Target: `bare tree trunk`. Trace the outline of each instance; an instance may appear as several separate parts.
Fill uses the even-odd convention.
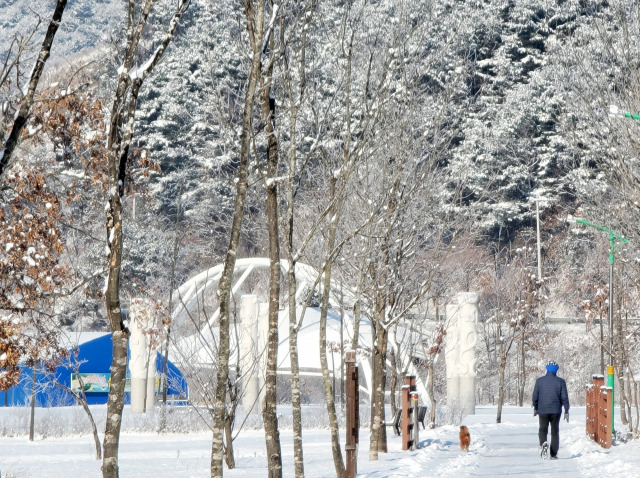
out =
[[[291,370],[292,422],[293,432],[294,460],[295,478],[304,478],[304,463],[303,458],[301,404],[300,377],[298,347],[298,333],[296,296],[297,282],[295,270],[296,262],[294,255],[293,235],[294,225],[294,192],[297,161],[295,146],[295,129],[297,118],[297,111],[292,109],[290,117],[290,135],[292,144],[289,155],[289,175],[287,187],[287,210],[286,214],[287,252],[289,263],[289,269],[287,275],[289,323],[289,350]]]
[[[125,329],[112,332],[113,352],[113,358],[110,370],[111,374],[111,381],[107,406],[107,419],[103,447],[104,454],[103,457],[102,472],[104,478],[115,478],[119,477],[118,456],[119,439],[121,426],[121,419],[124,402],[124,393],[126,378],[127,348],[129,337],[129,332]]]
[[[296,299],[297,281],[295,268],[297,260],[293,242],[295,210],[294,202],[296,178],[298,166],[297,155],[297,125],[299,109],[306,95],[306,56],[307,36],[317,4],[317,0],[311,0],[304,18],[304,25],[301,32],[300,41],[300,47],[297,52],[299,79],[295,86],[288,54],[286,50],[282,56],[285,65],[284,74],[285,88],[289,103],[289,134],[290,142],[288,156],[288,177],[286,193],[287,207],[286,211],[285,226],[287,238],[286,245],[289,267],[287,278],[288,292],[289,332],[289,349],[291,372],[292,417],[295,478],[304,478],[304,462],[303,453],[300,379],[298,345],[297,339],[299,330]],[[284,46],[288,43],[282,38],[280,43]],[[280,33],[284,38],[284,27]]]
[[[36,367],[37,363],[34,363],[32,370],[32,389],[31,394],[30,415],[29,438],[30,442],[34,440],[35,428],[35,423],[34,425],[35,417],[36,391],[37,378]]]
[[[623,425],[628,425],[629,421],[626,413],[631,410],[628,407],[629,401],[627,395],[627,388],[625,382],[629,379],[626,375],[627,369],[627,356],[624,343],[623,322],[622,317],[618,314],[615,325],[617,338],[614,335],[615,351],[614,360],[616,362],[616,368],[618,372],[619,390],[618,394],[620,402],[620,417]]]
[[[287,191],[287,247],[287,252],[289,260],[288,281],[287,279],[288,293],[289,325],[289,348],[291,371],[292,419],[294,456],[294,469],[296,478],[304,478],[304,467],[302,439],[301,397],[298,346],[297,340],[298,336],[297,309],[296,298],[297,282],[295,270],[296,262],[294,255],[293,237],[294,221],[294,188],[297,165],[295,146],[295,134],[296,114],[292,111],[291,118],[291,136],[293,144],[290,151],[289,164],[289,175]]]
[[[97,428],[95,421],[87,402],[86,396],[84,390],[84,382],[80,376],[78,371],[77,373],[80,389],[79,397],[70,390],[69,391],[81,405],[87,416],[89,420],[96,449],[96,459],[101,461],[102,457],[102,449]]]
[[[110,368],[111,376],[107,412],[107,420],[103,448],[104,452],[102,470],[104,478],[118,478],[119,474],[118,463],[118,455],[119,439],[125,387],[128,343],[130,331],[124,326],[119,295],[119,282],[122,248],[122,206],[116,180],[111,180],[110,207],[107,214],[107,229],[110,238],[109,257],[109,267],[105,299],[107,312],[112,332],[113,351],[112,364]],[[115,155],[111,155],[110,168],[110,178],[117,178]]]
[[[435,428],[436,414],[436,402],[434,394],[435,390],[434,383],[434,366],[433,359],[429,361],[428,372],[429,375],[428,380],[428,389],[430,404],[430,419],[429,428]]]
[[[391,417],[395,416],[396,410],[398,409],[396,400],[397,396],[398,370],[397,362],[394,349],[392,348],[389,353],[390,361],[392,365],[391,373],[390,390],[390,397]]]
[[[300,377],[297,336],[298,332],[296,313],[296,304],[295,300],[296,284],[296,279],[294,269],[294,263],[290,262],[289,278],[288,282],[289,292],[289,349],[291,365],[291,379],[293,434],[294,456],[294,468],[296,478],[302,478],[304,475],[304,468],[302,438],[301,399],[300,382]]]
[[[639,395],[638,384],[635,379],[633,382],[633,405],[635,409],[636,420],[635,421],[635,426],[632,431],[635,438],[637,438],[640,427],[640,410]]]
[[[123,244],[122,196],[124,195],[129,149],[133,137],[135,112],[137,108],[138,94],[145,79],[161,59],[172,38],[180,18],[188,6],[189,0],[179,0],[164,37],[159,45],[139,71],[131,72],[132,66],[137,57],[139,42],[155,0],[146,0],[135,22],[136,7],[134,0],[129,0],[127,16],[126,47],[112,106],[107,139],[108,189],[109,202],[106,212],[106,224],[108,255],[108,266],[105,296],[106,310],[112,333],[113,351],[111,370],[111,382],[107,410],[107,423],[104,440],[103,478],[118,478],[118,448],[126,377],[127,349],[130,332],[124,324],[119,294],[120,290],[120,274]]]
[[[626,376],[625,364],[620,356],[621,360],[617,360],[616,366],[616,370],[618,373],[617,377],[619,386],[618,386],[616,391],[617,393],[620,406],[620,420],[623,425],[628,425],[627,411],[629,410],[627,406],[629,402],[627,396],[627,389],[626,382],[629,380]]]
[[[387,453],[385,418],[384,402],[386,382],[386,360],[388,337],[387,330],[378,323],[375,329],[375,342],[372,353],[372,395],[371,418],[371,434],[369,460],[377,460],[379,452]]]
[[[354,307],[353,318],[353,334],[351,347],[353,351],[358,351],[359,339],[359,333],[361,314],[362,293],[365,277],[365,257],[364,254],[360,260],[360,265],[358,273],[359,274]]]
[[[497,412],[496,419],[496,423],[501,423],[502,410],[504,402],[505,394],[505,388],[504,390],[505,382],[506,356],[503,346],[500,340],[499,351],[499,373],[498,396]]]
[[[86,395],[84,389],[84,381],[79,371],[79,364],[76,362],[69,362],[73,364],[73,368],[72,369],[76,375],[79,385],[78,393],[76,393],[69,387],[59,382],[54,375],[50,375],[50,381],[54,383],[54,385],[68,393],[76,402],[80,404],[85,412],[90,423],[96,449],[96,460],[102,460],[102,449],[98,432],[95,420],[87,403]]]
[[[245,96],[240,143],[241,148],[237,173],[236,194],[232,224],[223,270],[218,287],[220,306],[219,327],[220,333],[218,349],[217,373],[213,420],[213,429],[211,467],[211,478],[222,478],[224,453],[223,434],[226,411],[226,386],[228,378],[229,354],[229,325],[231,302],[231,283],[234,270],[242,225],[244,204],[246,196],[248,171],[252,133],[252,111],[255,100],[257,84],[260,76],[264,12],[264,2],[258,0],[256,11],[252,1],[247,0],[244,5],[252,55],[252,59]]]
[[[626,379],[623,385],[625,389],[625,399],[624,404],[625,404],[627,424],[630,431],[633,432],[633,428],[632,401],[633,401],[632,394],[632,388],[631,384],[632,380],[632,377],[628,369],[627,372]]]
[[[524,399],[524,392],[526,381],[526,375],[525,352],[525,330],[524,326],[521,332],[520,351],[520,380],[518,394],[518,402],[520,407],[523,407]]]
[[[225,424],[224,428],[225,434],[225,440],[226,444],[225,449],[225,463],[229,469],[235,469],[235,461],[233,448],[232,425],[232,416],[228,414],[225,418]]]
[[[181,179],[179,185],[174,232],[173,251],[172,249],[169,295],[168,302],[168,318],[167,332],[164,347],[164,359],[162,377],[162,387],[163,404],[160,423],[160,430],[163,431],[166,426],[167,401],[168,387],[168,372],[169,350],[171,335],[171,321],[173,314],[173,293],[175,288],[176,274],[176,268],[178,257],[180,242],[180,233],[179,228],[182,211],[182,202],[183,184]]]
[[[271,61],[267,70],[262,77],[261,100],[262,113],[267,137],[267,182],[265,186],[266,190],[266,210],[268,226],[270,267],[269,288],[267,357],[265,387],[265,398],[262,406],[262,410],[265,434],[269,478],[278,478],[282,476],[282,465],[281,450],[276,409],[277,403],[276,383],[277,373],[278,331],[279,300],[280,290],[280,255],[278,219],[278,188],[276,179],[278,172],[279,157],[277,141],[275,131],[275,99],[271,92],[273,68]],[[273,34],[268,39],[271,51],[273,51]]]
[[[327,319],[329,304],[329,298],[331,290],[331,261],[332,253],[335,247],[338,212],[340,209],[340,200],[334,207],[334,213],[330,222],[327,243],[327,259],[324,270],[324,276],[322,292],[322,298],[319,334],[320,360],[323,377],[326,404],[329,417],[331,437],[332,452],[336,474],[337,478],[345,478],[346,471],[340,445],[339,430],[335,407],[335,396],[332,388],[327,359],[327,341],[326,337],[327,327]],[[332,178],[330,187],[331,191],[331,198],[334,198],[336,178]]]
[[[373,353],[372,357],[373,367],[372,391],[373,395],[371,417],[372,421],[371,426],[372,437],[370,443],[370,460],[378,460],[378,452],[387,453],[387,440],[385,422],[385,399],[388,334],[386,316],[387,312],[393,308],[394,302],[393,288],[388,279],[389,257],[389,245],[392,226],[390,222],[387,226],[383,244],[380,271],[377,276],[373,266],[371,276],[374,282],[375,290],[374,294],[375,300],[375,308],[373,321],[375,325],[376,337],[372,345]],[[394,193],[399,185],[399,180],[396,180],[393,187],[387,207],[387,211],[390,215],[396,209],[397,205]]]
[[[28,120],[34,100],[36,90],[46,63],[50,56],[51,47],[59,26],[62,20],[62,16],[67,4],[67,0],[58,0],[57,2],[37,59],[31,74],[27,93],[22,97],[19,109],[13,123],[11,131],[0,153],[0,177],[2,177],[3,173],[8,165],[19,142],[21,134]]]

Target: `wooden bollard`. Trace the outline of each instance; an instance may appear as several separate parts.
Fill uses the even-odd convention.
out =
[[[405,379],[405,385],[401,388],[402,406],[401,416],[402,440],[402,450],[410,450],[412,441],[411,433],[413,426],[410,399],[410,393],[416,391],[416,377],[412,375],[408,375]]]
[[[346,459],[346,474],[347,478],[355,478],[357,471],[357,450],[359,439],[359,399],[358,376],[358,367],[356,364],[356,356],[355,351],[350,350],[345,353],[346,375],[346,382],[345,386],[346,398],[346,439],[345,443]]]

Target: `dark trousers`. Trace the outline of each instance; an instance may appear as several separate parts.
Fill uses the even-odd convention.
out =
[[[561,417],[561,414],[539,414],[539,442],[541,446],[547,439],[549,425],[551,425],[551,431],[550,454],[552,457],[556,457],[559,447],[559,425]]]

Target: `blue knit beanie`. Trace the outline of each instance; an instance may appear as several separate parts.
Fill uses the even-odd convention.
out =
[[[554,361],[549,361],[546,366],[547,373],[548,372],[550,372],[556,374],[559,368],[558,364]]]

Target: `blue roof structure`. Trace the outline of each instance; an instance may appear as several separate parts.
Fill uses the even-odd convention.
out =
[[[37,367],[35,373],[36,406],[42,407],[65,406],[75,405],[76,401],[69,391],[64,389],[77,388],[78,383],[77,379],[72,382],[72,374],[80,373],[85,383],[85,393],[88,404],[103,404],[107,403],[112,357],[112,345],[111,334],[106,334],[81,344],[77,348],[77,357],[72,357],[56,368],[53,374]],[[34,380],[33,369],[25,366],[21,369],[20,383],[6,391],[0,391],[0,406],[24,406],[30,404]],[[188,389],[186,381],[182,373],[170,360],[168,364],[167,380],[168,386],[167,395],[173,399],[188,399]],[[156,361],[156,376],[161,376],[164,369],[164,356],[157,352]],[[125,391],[125,403],[129,403],[128,386]],[[163,390],[158,390],[160,380],[156,379],[157,393],[161,394]]]

